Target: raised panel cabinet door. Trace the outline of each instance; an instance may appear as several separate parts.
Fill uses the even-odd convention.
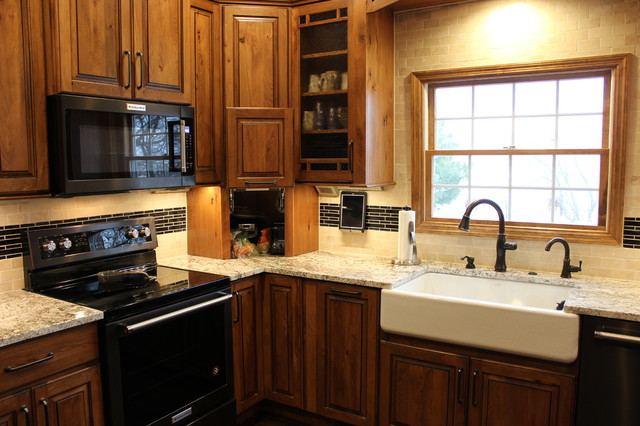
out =
[[[571,426],[573,422],[573,398],[575,382],[574,377],[528,368],[477,359],[472,359],[470,369],[470,380],[468,426],[511,426],[515,425],[532,426]]]
[[[80,426],[99,426],[104,424],[100,378],[100,370],[98,366],[85,369],[35,388],[33,392],[37,408],[36,423],[40,425],[59,426],[75,425]]]
[[[41,2],[36,0],[8,0],[3,2],[0,11],[0,38],[2,45],[0,52],[0,92],[4,98],[0,105],[0,115],[4,123],[0,138],[0,197],[36,193],[46,193],[48,189],[48,173],[47,158],[44,55],[42,27],[42,15]]]
[[[191,0],[191,29],[193,69],[193,105],[195,109],[196,144],[195,157],[195,178],[197,184],[218,183],[224,179],[224,154],[222,136],[222,125],[221,49],[221,8],[208,0]]]
[[[260,276],[245,279],[232,283],[233,303],[232,311],[233,319],[233,334],[234,380],[237,412],[241,413],[264,399],[264,384],[263,373],[264,369],[263,358],[262,288],[262,281]]]
[[[5,426],[30,426],[33,422],[33,416],[31,404],[30,391],[26,389],[25,391],[0,399],[0,425]]]
[[[227,183],[231,187],[293,186],[293,108],[227,108]]]
[[[265,398],[302,409],[302,293],[300,280],[292,277],[268,274],[264,276],[265,366]]]
[[[104,96],[127,97],[132,95],[133,81],[131,35],[131,15],[130,0],[53,0],[44,3],[48,4],[50,17],[47,38],[50,45],[50,93],[56,93],[61,91]]]
[[[225,66],[225,107],[289,107],[288,74],[289,22],[288,17],[289,12],[287,8],[273,7],[224,6],[223,15],[223,35]]]
[[[134,30],[133,53],[135,90],[134,98],[156,100],[191,104],[191,54],[190,9],[190,4],[188,0],[133,0],[134,10]]]
[[[465,410],[467,398],[468,357],[389,343],[381,343],[380,359],[379,424],[390,425],[420,425],[465,426]]]
[[[318,413],[324,416],[356,425],[375,425],[376,404],[377,350],[379,320],[379,291],[364,287],[346,285],[329,282],[317,282],[321,289],[318,300],[316,333],[318,338],[317,381]]]

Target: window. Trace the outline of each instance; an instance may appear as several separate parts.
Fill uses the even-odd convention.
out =
[[[490,198],[500,205],[508,222],[510,238],[545,239],[562,235],[576,242],[618,243],[621,239],[624,168],[624,121],[627,55],[612,56],[528,64],[413,73],[414,162],[413,167],[414,205],[420,217],[419,232],[457,233],[457,224],[468,204],[478,198]],[[474,210],[472,231],[479,235],[495,235],[495,225],[496,215],[493,209],[481,206]]]

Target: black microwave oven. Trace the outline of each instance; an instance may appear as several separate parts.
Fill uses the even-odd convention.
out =
[[[47,108],[49,139],[49,162],[51,191],[53,196],[67,196],[116,192],[145,189],[187,187],[195,184],[194,169],[194,108],[182,105],[59,94],[47,97]]]

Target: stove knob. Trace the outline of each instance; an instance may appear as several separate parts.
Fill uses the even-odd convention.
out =
[[[56,249],[57,247],[55,242],[51,240],[47,240],[42,243],[41,247],[42,251],[48,254],[49,254],[53,253]]]
[[[132,229],[128,229],[125,233],[125,237],[128,239],[133,239],[138,238],[139,234],[138,230],[134,228],[130,228]]]
[[[139,227],[138,232],[140,237],[148,237],[151,235],[151,231],[149,227],[146,227],[144,226],[140,228]]]
[[[70,249],[73,245],[72,241],[69,238],[65,237],[59,241],[58,245],[62,250],[66,251]]]

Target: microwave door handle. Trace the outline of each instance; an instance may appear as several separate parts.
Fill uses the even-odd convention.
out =
[[[186,125],[185,120],[180,120],[180,155],[181,173],[187,173],[186,160]]]
[[[185,157],[185,146],[186,142],[185,138],[186,124],[185,120],[180,120],[176,121],[167,122],[170,130],[170,150],[169,154],[170,160],[170,171],[175,172],[186,172]],[[181,168],[176,168],[175,142],[176,144],[175,138],[176,134],[174,131],[174,126],[180,126],[180,156]]]

